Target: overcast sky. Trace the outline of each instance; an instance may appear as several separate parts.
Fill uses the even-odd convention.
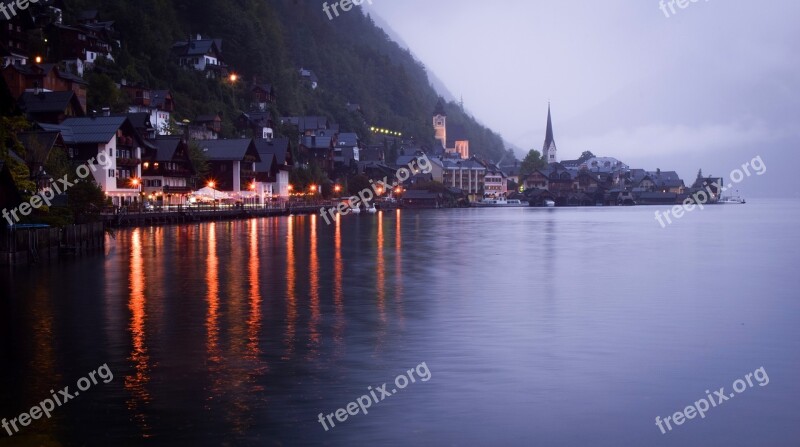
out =
[[[678,171],[690,184],[700,167],[707,174],[728,176],[732,169],[760,155],[768,167],[767,174],[742,181],[741,190],[759,195],[800,197],[796,174],[800,136],[800,2],[789,0],[745,1],[741,0],[701,0],[666,17],[657,0],[558,1],[514,0],[491,2],[479,0],[374,0],[366,11],[381,17],[456,97],[463,95],[465,107],[481,121],[518,147],[542,149],[548,99],[552,101],[555,133],[561,159],[576,158],[586,149],[598,155],[614,156],[635,167]]]

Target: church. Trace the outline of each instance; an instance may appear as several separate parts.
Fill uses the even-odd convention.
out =
[[[546,163],[550,164],[558,162],[557,147],[554,138],[550,106],[548,103],[548,111],[546,132],[545,141],[543,147],[542,156]]]
[[[459,156],[461,159],[466,160],[470,158],[469,141],[464,134],[463,129],[458,129],[450,135],[452,136],[448,141],[447,122],[447,115],[444,109],[444,105],[442,99],[440,98],[433,113],[433,124],[435,132],[435,138],[441,145],[441,147],[445,153]]]

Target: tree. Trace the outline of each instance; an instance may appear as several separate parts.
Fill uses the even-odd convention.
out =
[[[578,161],[582,163],[596,157],[591,151],[584,151]]]
[[[532,173],[537,169],[541,169],[547,166],[547,164],[543,158],[541,153],[535,149],[531,149],[526,156],[521,165],[520,170],[520,176],[523,177],[528,175]]]

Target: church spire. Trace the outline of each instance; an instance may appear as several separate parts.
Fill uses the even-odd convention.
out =
[[[555,143],[552,123],[551,110],[550,104],[548,101],[548,110],[546,134],[542,152],[544,160],[548,163],[558,162],[557,151],[556,143]]]

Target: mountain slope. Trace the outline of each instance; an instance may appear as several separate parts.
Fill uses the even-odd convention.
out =
[[[356,9],[329,20],[317,2],[287,0],[68,0],[67,23],[81,9],[99,9],[104,20],[115,20],[122,44],[116,66],[106,67],[106,74],[116,81],[124,79],[158,88],[170,88],[176,93],[180,118],[192,118],[198,113],[224,112],[226,134],[233,135],[230,118],[249,108],[247,86],[254,80],[274,84],[279,99],[274,113],[282,115],[296,114],[325,115],[341,124],[342,129],[356,131],[367,137],[370,125],[387,128],[415,136],[420,144],[433,145],[431,113],[438,98],[424,67],[410,53],[395,42],[367,16]],[[200,75],[180,68],[170,59],[170,47],[174,41],[195,34],[223,39],[223,59],[244,81],[236,85],[204,78]],[[474,153],[496,161],[505,154],[504,143],[498,135],[482,126],[451,103],[448,108],[451,122],[462,124]],[[297,74],[300,67],[313,70],[319,78],[319,88],[315,91],[301,84]],[[363,117],[348,111],[345,105],[349,102],[361,104]]]

